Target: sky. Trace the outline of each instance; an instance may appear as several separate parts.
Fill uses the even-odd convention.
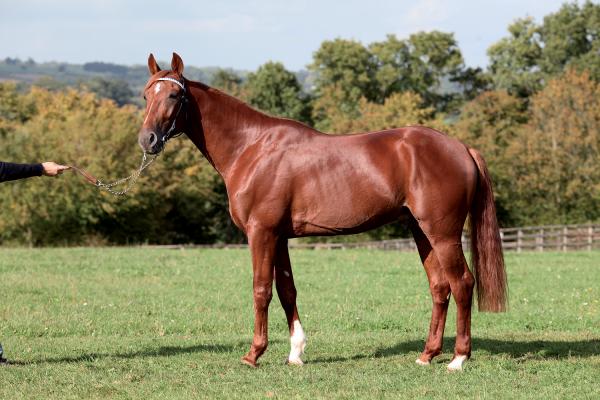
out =
[[[145,64],[150,51],[160,60],[170,60],[172,51],[176,51],[188,65],[226,67],[251,71],[268,61],[280,61],[290,70],[302,70],[311,62],[313,54],[324,40],[339,38],[359,40],[364,44],[385,40],[387,34],[394,34],[401,39],[419,31],[437,30],[454,33],[467,65],[485,67],[488,61],[486,51],[489,46],[508,35],[507,26],[516,19],[531,16],[540,24],[545,15],[557,11],[565,0],[345,0],[341,1],[313,0],[278,1],[274,0],[211,0],[173,0],[169,1],[141,0],[0,0],[0,60],[8,57],[26,59],[30,57],[39,62],[48,61],[79,63],[98,61],[129,65]]]

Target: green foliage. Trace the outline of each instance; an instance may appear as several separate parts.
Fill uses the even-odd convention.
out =
[[[538,63],[542,51],[541,47],[540,30],[531,18],[525,18],[517,21],[509,26],[510,37],[503,39],[489,48],[488,53],[490,60],[490,71],[495,87],[508,90],[520,96],[525,97],[538,90],[541,84],[541,73]]]
[[[411,91],[421,95],[428,106],[434,106],[444,111],[451,95],[447,93],[442,93],[441,83],[443,78],[456,79],[464,68],[463,58],[456,42],[452,34],[437,31],[413,33],[407,40],[399,40],[393,35],[389,35],[386,41],[373,43],[369,47],[375,58],[378,66],[376,77],[379,89],[380,99],[384,99],[393,93]]]
[[[0,241],[38,245],[96,243],[163,243],[237,241],[242,239],[236,228],[222,223],[227,207],[220,181],[208,163],[201,161],[201,155],[190,142],[181,140],[170,143],[166,151],[141,178],[131,195],[119,198],[98,190],[84,182],[79,176],[67,174],[59,179],[35,178],[23,181],[3,183],[0,187]],[[12,101],[3,104],[27,104],[27,112],[18,125],[8,112],[3,112],[2,121],[9,125],[0,152],[0,159],[18,162],[37,162],[52,160],[85,168],[105,182],[129,175],[137,168],[141,154],[136,140],[142,113],[133,106],[118,107],[113,101],[99,99],[91,93],[84,93],[73,90],[53,92],[33,87],[26,95],[19,95],[10,85],[2,84],[0,94]]]
[[[314,60],[309,68],[316,74],[315,85],[315,97],[313,115],[317,128],[329,131],[337,131],[336,119],[360,119],[363,114],[359,111],[361,99],[382,105],[391,95],[407,92],[417,93],[426,106],[442,112],[453,112],[462,97],[459,88],[464,88],[467,98],[472,98],[486,86],[487,82],[480,69],[465,68],[463,58],[453,34],[436,31],[412,34],[407,40],[400,40],[394,35],[388,35],[385,41],[371,43],[367,48],[358,42],[340,39],[324,42],[314,56]]]
[[[530,18],[520,19],[509,26],[510,36],[501,40],[489,48],[488,53],[490,60],[490,72],[495,87],[507,90],[522,97],[527,97],[538,91],[553,77],[561,73],[570,66],[588,70],[595,80],[600,80],[600,5],[587,0],[582,6],[577,3],[565,3],[558,12],[546,16],[542,25],[538,25]]]
[[[294,74],[286,70],[282,63],[275,62],[269,62],[259,67],[257,71],[249,74],[245,86],[247,101],[252,105],[263,111],[276,116],[285,117],[298,120],[305,122],[310,122],[310,116],[306,96],[303,95],[299,82]]]
[[[211,82],[211,86],[224,91],[229,94],[233,96],[240,97],[241,93],[241,86],[243,81],[241,77],[232,70],[224,69],[220,69],[215,72],[212,78]]]
[[[486,159],[493,179],[501,224],[506,226],[521,225],[577,223],[598,220],[600,215],[600,88],[587,72],[581,73],[569,68],[563,75],[552,80],[530,100],[530,107],[526,108],[524,100],[503,91],[488,92],[481,95],[464,107],[460,119],[452,129],[452,133],[469,145],[480,150]]]
[[[574,223],[599,220],[600,213],[600,84],[592,80],[587,72],[581,74],[570,68],[561,76],[550,81],[546,87],[532,98],[531,116],[518,145],[514,151],[517,168],[514,173],[519,177],[515,183],[520,193],[517,204],[521,219],[526,222],[537,221],[537,223]]]
[[[313,118],[318,129],[325,130],[331,130],[332,111],[329,105],[336,104],[334,113],[340,113],[350,118],[356,118],[358,114],[358,104],[362,96],[371,101],[377,99],[377,90],[375,84],[374,77],[376,66],[369,50],[359,42],[352,40],[346,40],[338,38],[332,41],[324,41],[313,56],[313,62],[308,68],[316,74],[315,83],[315,101],[313,105]]]
[[[432,107],[426,107],[421,97],[417,94],[409,92],[395,93],[391,95],[381,104],[367,101],[365,98],[361,98],[358,105],[358,112],[359,116],[356,118],[349,118],[343,114],[334,114],[331,119],[331,129],[333,133],[363,132],[381,130],[395,128],[410,125],[421,125],[432,123],[434,112]]]
[[[458,121],[451,128],[451,133],[468,145],[478,150],[484,155],[493,181],[496,204],[499,219],[501,226],[513,226],[519,222],[520,209],[515,205],[515,182],[518,178],[515,174],[513,155],[511,153],[513,147],[520,145],[524,124],[528,121],[528,116],[524,101],[503,91],[504,90],[484,92],[463,107]]]
[[[119,79],[107,79],[100,77],[96,77],[86,82],[82,83],[82,86],[86,89],[98,95],[99,97],[113,100],[117,105],[122,106],[133,102],[134,93],[126,81]]]
[[[23,96],[19,95],[17,84],[14,82],[7,82],[0,85],[0,138],[5,139],[8,133],[28,120],[36,110],[33,103]]]

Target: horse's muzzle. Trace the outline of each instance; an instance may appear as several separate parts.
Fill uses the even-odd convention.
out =
[[[143,151],[147,153],[152,155],[157,154],[162,150],[164,146],[164,142],[160,136],[154,131],[150,131],[148,132],[142,132],[140,133],[138,142]]]

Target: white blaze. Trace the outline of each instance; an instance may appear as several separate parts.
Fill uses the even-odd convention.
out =
[[[155,99],[153,99],[148,109],[148,112],[144,121],[143,124],[145,124],[150,114],[150,110],[151,111],[154,100]]]

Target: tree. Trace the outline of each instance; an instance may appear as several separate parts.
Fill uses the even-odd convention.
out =
[[[500,224],[504,226],[510,226],[517,223],[521,210],[515,207],[514,203],[515,195],[515,180],[519,178],[514,173],[514,157],[511,153],[512,148],[520,143],[528,117],[526,106],[523,100],[502,90],[484,92],[463,106],[459,119],[452,127],[452,134],[468,145],[480,151],[486,160],[494,185],[496,205]]]
[[[17,84],[14,82],[7,82],[5,83],[0,83],[0,137],[5,139],[8,134],[13,132],[18,126],[26,122],[35,112],[34,104],[19,93]]]
[[[358,109],[360,114],[358,118],[348,118],[341,114],[332,118],[332,132],[337,133],[362,132],[382,130],[401,127],[409,125],[420,125],[431,124],[434,113],[434,109],[430,107],[426,107],[421,97],[417,94],[410,92],[396,93],[391,95],[381,104],[367,101],[364,97],[360,99]]]
[[[299,83],[295,75],[284,68],[283,64],[276,62],[268,62],[259,67],[257,71],[249,74],[245,85],[246,95],[246,100],[252,105],[263,111],[276,116],[280,116],[294,119],[309,122],[309,115],[306,98],[303,94]]]
[[[569,68],[563,75],[550,81],[546,87],[532,98],[530,121],[525,132],[516,143],[520,143],[513,153],[515,162],[514,174],[519,178],[514,181],[520,196],[516,198],[518,207],[524,207],[521,211],[523,221],[531,223],[577,223],[597,220],[600,216],[600,131],[600,84],[592,80],[588,72],[581,73]]]
[[[588,1],[580,7],[576,2],[564,4],[558,12],[546,16],[540,29],[542,39],[544,44],[539,63],[542,71],[552,77],[562,73],[568,66],[576,65],[590,70],[595,78],[600,78],[600,71],[590,67],[590,61],[594,61],[596,69],[600,60],[600,44],[599,40],[600,30],[600,5]],[[585,58],[586,62],[581,64],[581,58]]]
[[[81,86],[102,98],[114,100],[117,105],[122,106],[126,104],[131,104],[134,93],[126,81],[119,79],[107,79],[100,77],[96,77],[88,81],[81,83]]]
[[[220,185],[221,180],[190,141],[172,140],[160,157],[141,177],[129,196],[116,197],[88,185],[79,176],[66,174],[59,181],[31,180],[15,183],[6,182],[0,186],[0,242],[15,242],[33,245],[55,245],[97,243],[212,243],[218,241],[234,242],[243,240],[243,236],[235,226],[228,222],[226,194]],[[130,105],[119,107],[112,101],[101,99],[91,93],[72,90],[53,92],[35,87],[25,94],[20,94],[8,83],[0,85],[0,99],[13,99],[9,102],[0,101],[0,117],[7,129],[0,151],[0,159],[18,162],[29,162],[52,159],[62,163],[79,165],[106,182],[129,175],[137,168],[141,154],[137,141],[137,133],[142,120],[139,109]]]
[[[488,49],[488,55],[490,59],[490,72],[495,87],[499,89],[505,89],[512,93],[525,98],[540,89],[542,73],[539,69],[539,61],[542,50],[542,42],[540,36],[540,29],[534,22],[532,18],[519,19],[509,27],[510,37],[502,39]]]
[[[544,84],[570,67],[575,67],[580,70],[586,69],[594,79],[600,80],[600,5],[587,0],[581,7],[577,2],[563,4],[558,12],[545,16],[543,24],[538,25],[530,18],[518,20],[509,26],[510,36],[502,39],[487,50],[490,60],[490,73],[495,87],[507,90],[522,97],[527,97],[540,90]]]
[[[443,87],[444,79],[452,81],[462,77],[461,73],[464,68],[464,61],[453,34],[436,31],[430,32],[420,32],[412,35],[406,40],[399,40],[393,35],[389,35],[385,41],[372,43],[368,48],[374,56],[377,67],[375,75],[379,91],[379,102],[383,100],[393,93],[411,91],[419,94],[425,101],[428,106],[433,106],[440,110],[446,110],[454,95]]]
[[[336,112],[352,118],[357,116],[359,100],[363,97],[370,101],[375,101],[378,97],[374,75],[376,66],[368,49],[359,42],[351,40],[337,39],[330,41],[324,41],[313,56],[313,61],[309,68],[316,75],[314,91],[316,99],[313,105],[313,118],[318,129],[330,130],[332,116],[329,112],[329,104],[332,100],[337,103]]]
[[[226,69],[218,69],[212,78],[211,83],[212,86],[225,92],[231,95],[239,98],[242,92],[241,88],[242,84],[242,78],[238,75],[232,70]]]

